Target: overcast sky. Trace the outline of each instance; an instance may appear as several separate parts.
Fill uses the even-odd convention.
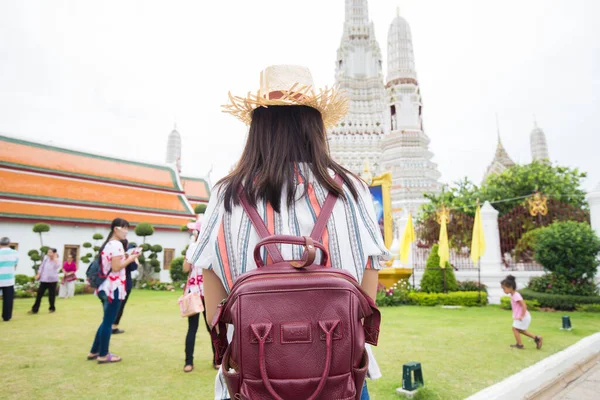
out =
[[[214,164],[213,182],[227,172],[241,152],[247,130],[241,122],[219,111],[230,90],[238,95],[257,88],[260,70],[270,64],[289,63],[309,66],[318,86],[334,83],[334,64],[344,21],[344,0],[128,1],[28,1],[8,0],[0,2],[0,133],[132,159],[164,162],[167,137],[175,121],[183,139],[183,174],[202,176]],[[529,139],[534,114],[547,136],[551,160],[589,172],[585,187],[592,188],[600,181],[600,167],[597,162],[600,128],[600,0],[370,0],[370,13],[386,64],[387,31],[398,6],[412,28],[417,71],[424,103],[424,125],[444,183],[466,176],[479,183],[496,150],[496,112],[499,116],[502,141],[515,162],[526,163],[531,160]]]

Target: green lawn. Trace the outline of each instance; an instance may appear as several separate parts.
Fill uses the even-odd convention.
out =
[[[215,373],[211,367],[208,334],[201,330],[198,335],[195,372],[183,374],[184,341],[188,321],[179,317],[176,303],[179,293],[134,291],[120,326],[127,332],[113,337],[110,350],[124,358],[124,362],[113,365],[98,365],[85,359],[101,317],[101,308],[95,296],[87,295],[67,300],[57,300],[57,313],[48,315],[46,298],[39,315],[31,316],[26,314],[34,299],[16,299],[13,319],[7,323],[0,322],[0,379],[2,386],[0,397],[10,399],[32,399],[56,397],[62,399],[96,398],[113,399],[181,399],[189,397],[211,400]],[[437,308],[402,307],[383,309],[383,323],[380,345],[375,352],[384,377],[368,384],[373,399],[393,399],[396,387],[401,386],[401,365],[409,361],[422,362],[428,399],[460,399],[480,390],[574,343],[581,338],[600,330],[600,319],[597,314],[570,313],[574,328],[571,332],[559,331],[561,313],[533,313],[532,331],[545,337],[544,349],[537,352],[531,342],[526,342],[526,351],[511,350],[507,347],[513,343],[510,312],[494,307],[452,310]]]

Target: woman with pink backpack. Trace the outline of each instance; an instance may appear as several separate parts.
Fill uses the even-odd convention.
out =
[[[376,295],[379,263],[390,258],[377,223],[369,187],[355,175],[334,161],[329,153],[326,129],[335,126],[347,112],[347,99],[335,89],[316,90],[309,69],[297,66],[278,65],[269,67],[261,73],[260,88],[244,97],[230,96],[231,103],[224,110],[250,126],[244,151],[235,169],[214,187],[191,263],[204,269],[204,292],[208,320],[213,322],[213,341],[217,343],[217,363],[222,365],[217,382],[225,381],[228,385],[215,393],[215,399],[240,398],[308,399],[315,400],[337,398],[368,399],[365,381],[368,365],[365,343],[377,344],[380,316],[373,300]],[[233,326],[233,336],[228,344],[227,326]]]

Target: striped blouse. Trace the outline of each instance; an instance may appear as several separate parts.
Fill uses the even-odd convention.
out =
[[[372,198],[367,186],[361,181],[356,180],[355,185],[359,195],[356,201],[347,187],[342,187],[347,199],[338,199],[321,240],[329,254],[328,266],[347,270],[360,282],[366,268],[380,269],[380,261],[390,260],[390,253],[386,248],[376,219]],[[195,252],[191,258],[191,263],[196,266],[213,270],[222,282],[228,293],[239,276],[255,268],[253,254],[256,245],[260,239],[251,222],[241,206],[234,207],[231,213],[225,212],[223,191],[215,188],[209,202]],[[280,214],[275,212],[270,204],[260,201],[257,206],[259,214],[265,222],[271,234],[302,236],[309,236],[328,193],[311,174],[307,165],[300,163],[295,201],[288,209],[285,189],[283,189]],[[280,245],[280,250],[284,259],[301,259],[304,247],[296,245]],[[308,194],[304,195],[304,179],[308,179]],[[262,249],[263,261],[267,260],[267,251]]]

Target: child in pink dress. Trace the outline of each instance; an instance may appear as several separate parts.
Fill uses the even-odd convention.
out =
[[[521,338],[521,333],[533,339],[536,344],[537,350],[541,349],[543,342],[543,338],[527,331],[531,322],[531,316],[521,294],[516,291],[516,278],[510,274],[500,283],[505,294],[509,294],[511,297],[511,301],[513,320],[513,332],[517,342],[515,345],[511,345],[511,348],[523,349],[524,347]]]

